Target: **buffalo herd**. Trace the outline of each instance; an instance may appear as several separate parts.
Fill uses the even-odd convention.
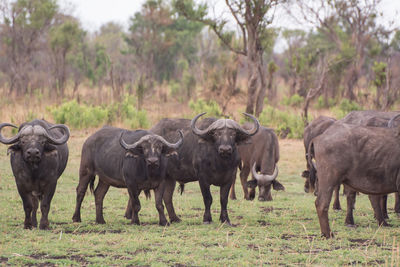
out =
[[[96,212],[96,223],[104,224],[103,209],[103,200],[110,186],[128,189],[129,197],[125,215],[133,224],[140,224],[139,216],[140,206],[139,195],[142,191],[150,198],[150,190],[154,190],[155,205],[159,215],[159,224],[164,226],[169,224],[164,212],[164,204],[171,222],[182,221],[175,212],[172,195],[178,182],[182,193],[186,183],[198,180],[205,207],[202,223],[208,224],[212,222],[210,209],[213,201],[210,185],[219,186],[221,208],[219,220],[224,224],[231,225],[227,210],[228,198],[236,199],[235,182],[238,167],[245,200],[255,199],[255,188],[259,188],[258,201],[272,201],[271,189],[284,190],[284,186],[277,180],[278,172],[279,150],[278,138],[272,129],[261,126],[256,118],[244,112],[245,117],[251,121],[241,125],[230,119],[201,118],[205,112],[191,119],[163,119],[148,130],[128,130],[106,126],[87,138],[82,147],[75,211],[72,218],[74,222],[81,222],[81,206],[88,187],[94,192]],[[302,175],[305,179],[304,191],[316,194],[315,204],[323,237],[329,238],[333,236],[329,226],[328,211],[333,192],[335,192],[334,209],[340,209],[339,190],[342,184],[347,201],[346,225],[354,226],[353,210],[358,192],[368,194],[378,225],[387,226],[387,194],[395,193],[395,212],[400,216],[400,129],[397,125],[398,112],[364,111],[353,111],[341,120],[320,116],[304,128],[304,140],[306,168]],[[49,229],[48,214],[57,183],[66,166],[68,159],[68,149],[67,144],[70,134],[68,127],[62,124],[52,124],[44,120],[34,120],[22,124],[18,127],[9,123],[0,123],[0,142],[10,146],[7,151],[10,156],[12,169],[25,213],[24,228],[37,227],[36,213],[40,202],[41,219],[39,229]],[[11,138],[4,137],[1,133],[6,126],[18,128],[18,132]],[[99,182],[94,190],[94,183],[97,174]],[[250,173],[253,179],[247,180]]]

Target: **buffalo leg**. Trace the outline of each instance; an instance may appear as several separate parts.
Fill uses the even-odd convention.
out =
[[[56,182],[48,185],[47,185],[45,190],[42,190],[45,192],[41,201],[40,206],[42,216],[41,217],[39,228],[43,230],[48,229],[49,229],[48,213],[49,213],[50,208],[50,204],[55,192],[57,183]]]
[[[31,193],[22,192],[22,190],[18,189],[20,195],[23,203],[24,212],[25,212],[24,228],[27,229],[32,229],[32,222],[31,217],[33,208],[32,201],[32,197],[28,195]]]
[[[96,211],[96,223],[100,224],[104,224],[106,223],[104,219],[103,212],[103,201],[106,194],[110,186],[102,181],[101,177],[99,177],[99,182],[94,192],[95,201]]]
[[[387,195],[382,195],[380,199],[380,204],[384,219],[389,219],[387,209],[387,203],[388,195],[386,194]]]
[[[333,237],[333,234],[330,229],[329,225],[329,221],[328,212],[330,203],[332,196],[333,187],[331,185],[327,184],[323,183],[325,184],[319,184],[318,189],[318,195],[315,201],[315,204],[319,220],[321,231],[323,236],[327,238]],[[322,183],[319,180],[318,183]]]
[[[235,200],[237,199],[236,197],[235,188],[236,178],[236,174],[233,179],[233,180],[230,190],[230,198],[231,200]]]
[[[220,201],[221,207],[220,220],[223,224],[225,222],[226,224],[231,225],[229,220],[227,208],[229,191],[231,184],[228,183],[220,187]]]
[[[78,185],[76,189],[77,194],[76,201],[76,206],[74,214],[72,218],[73,222],[81,222],[81,206],[86,193],[89,182],[95,179],[95,175],[88,170],[87,169],[86,171],[84,167],[81,167],[80,172],[79,184]],[[85,170],[83,172],[82,168],[83,169]]]
[[[31,196],[33,206],[31,218],[32,220],[32,226],[36,228],[37,226],[37,218],[38,202],[38,198],[32,195],[32,198]]]
[[[210,209],[212,202],[212,196],[210,190],[210,185],[206,183],[201,179],[199,181],[201,192],[202,192],[203,200],[205,207],[205,211],[203,217],[203,223],[205,224],[209,224],[212,222],[212,218],[211,214]]]
[[[333,205],[333,209],[336,210],[341,210],[340,199],[339,200],[340,190],[340,185],[339,185],[334,189],[335,195],[333,196],[335,196]]]
[[[355,225],[353,215],[353,211],[355,207],[356,197],[357,192],[352,190],[345,187],[345,191],[347,203],[347,207],[345,223],[346,226],[350,226],[351,227]]]
[[[154,188],[155,196],[155,205],[157,210],[159,214],[159,225],[164,226],[169,225],[169,224],[165,216],[163,202],[162,204],[164,191],[165,189],[165,185],[163,181],[155,190]]]
[[[124,217],[128,219],[131,219],[132,215],[132,203],[129,197],[128,201]]]
[[[176,222],[180,222],[181,220],[176,214],[174,208],[172,198],[173,200],[173,194],[175,189],[176,183],[176,181],[172,179],[167,179],[169,178],[165,179],[165,188],[163,198],[169,217],[171,223]]]
[[[380,195],[369,195],[369,198],[372,206],[374,210],[375,217],[378,222],[378,225],[381,226],[389,226],[385,220],[383,214],[380,203],[381,201],[382,196]]]
[[[250,190],[250,194],[248,189],[247,182],[248,176],[250,172],[250,168],[246,165],[244,166],[243,166],[241,171],[240,172],[240,177],[243,190],[244,194],[244,198],[247,200],[253,200],[255,196],[255,188],[253,189],[252,187]]]
[[[396,192],[394,193],[395,195],[395,202],[394,211],[396,212],[399,217],[400,215],[400,192]]]
[[[128,187],[128,190],[130,197],[133,212],[132,213],[131,224],[133,224],[140,225],[140,221],[138,216],[139,210],[140,212],[141,207],[139,199],[140,190],[139,192],[137,189]]]

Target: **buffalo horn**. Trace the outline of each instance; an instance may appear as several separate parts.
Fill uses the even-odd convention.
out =
[[[161,141],[162,143],[170,148],[175,149],[179,148],[182,145],[183,141],[183,134],[181,130],[177,131],[179,132],[180,138],[177,142],[177,143],[174,144],[170,143],[167,141],[161,136],[158,136],[157,134],[157,139]]]
[[[400,117],[400,114],[396,114],[398,115],[393,116],[388,123],[388,127],[391,128],[393,128],[394,121],[399,117]]]
[[[192,119],[191,124],[191,128],[194,134],[195,134],[201,137],[208,133],[208,128],[204,130],[201,130],[196,127],[196,121],[197,121],[199,117],[200,117],[207,113],[205,112],[200,114],[199,114],[194,118]]]
[[[246,113],[242,113],[246,116],[250,118],[254,121],[254,125],[253,129],[252,129],[248,131],[246,130],[242,127],[239,128],[240,131],[245,134],[251,136],[255,135],[258,131],[260,126],[259,122],[255,117],[250,114]]]
[[[69,139],[70,133],[69,129],[66,125],[62,124],[57,124],[48,128],[44,135],[45,135],[49,142],[55,145],[61,145],[65,143]],[[48,131],[52,130],[50,129],[56,129],[54,128],[59,128],[63,130],[64,134],[63,136],[59,138],[55,138],[49,135]]]
[[[276,179],[276,178],[278,175],[278,169],[277,165],[275,165],[275,169],[272,175],[260,174],[257,173],[256,168],[256,163],[254,163],[252,169],[252,174],[255,179],[259,181],[270,182],[271,182]]]
[[[13,124],[7,123],[1,123],[0,126],[0,142],[4,144],[12,144],[18,141],[18,140],[20,136],[20,132],[18,133],[14,136],[10,138],[5,138],[1,133],[2,128],[6,127],[7,126],[13,127],[15,128],[19,128]]]

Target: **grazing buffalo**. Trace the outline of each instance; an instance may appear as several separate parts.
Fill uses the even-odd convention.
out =
[[[174,144],[170,143],[160,136],[143,130],[132,131],[111,127],[104,127],[87,139],[83,145],[82,150],[81,163],[79,173],[79,184],[77,190],[76,208],[73,217],[73,222],[80,222],[81,218],[80,211],[82,202],[89,183],[92,191],[96,174],[99,178],[99,182],[94,192],[96,209],[96,223],[104,224],[105,222],[103,215],[103,199],[110,186],[122,188],[128,188],[133,214],[131,217],[131,224],[140,224],[138,214],[141,208],[138,196],[142,190],[147,191],[154,188],[156,208],[159,214],[159,225],[165,225],[169,224],[164,215],[164,208],[162,201],[165,183],[165,175],[168,156],[174,155],[182,143],[182,132],[180,139]]]
[[[395,115],[400,114],[397,112],[389,112],[375,111],[369,110],[371,111],[352,111],[341,120],[339,121],[342,122],[357,125],[371,126],[376,127],[388,127],[389,121],[392,119],[394,125]],[[306,153],[306,160],[308,155],[308,146],[313,138],[321,134],[336,121],[330,117],[320,116],[306,127],[304,131],[304,142]],[[350,189],[345,187],[345,191],[347,198],[347,206],[346,225],[350,226],[354,225],[353,212],[356,196],[356,192]],[[307,170],[303,172],[302,176],[306,178],[305,186],[304,187],[306,192],[310,191],[314,191],[314,185],[316,178],[315,173],[310,172],[309,164],[307,160]],[[381,197],[373,196],[369,196],[371,202],[379,201],[384,217],[388,219],[386,206],[387,200],[387,194]],[[333,206],[334,209],[340,210],[339,192],[340,184],[335,190],[335,200]],[[400,207],[399,194],[395,193],[396,200],[395,207],[395,211],[398,215],[400,212]],[[310,177],[312,181],[310,184]]]
[[[212,222],[210,209],[212,202],[212,196],[210,190],[210,185],[215,185],[220,187],[220,200],[221,206],[220,221],[230,224],[227,209],[229,190],[235,176],[237,168],[240,162],[239,154],[237,150],[237,146],[248,141],[250,137],[256,134],[260,126],[258,120],[249,114],[244,114],[255,122],[252,129],[248,130],[244,129],[235,121],[228,119],[214,119],[208,118],[197,123],[198,118],[206,113],[203,113],[196,116],[192,121],[181,119],[163,119],[150,130],[154,133],[158,134],[166,138],[173,132],[181,129],[184,133],[184,140],[182,145],[178,150],[179,159],[172,160],[168,165],[167,170],[166,187],[164,195],[164,200],[171,222],[181,221],[175,212],[172,201],[173,192],[177,180],[181,185],[181,190],[186,182],[199,181],[200,186],[205,206],[205,210],[203,218],[203,222],[207,224]]]
[[[400,168],[400,150],[399,129],[394,129],[354,125],[338,122],[330,127],[322,134],[312,140],[310,147],[313,151],[309,158],[310,163],[314,157],[318,175],[318,195],[315,203],[319,219],[322,235],[328,238],[332,236],[328,219],[328,211],[333,189],[336,186],[343,183],[354,190],[360,192],[370,195],[381,195],[400,191],[400,179],[398,175]],[[378,203],[371,201],[377,220],[380,225],[387,225],[384,218]]]
[[[277,163],[279,159],[279,149],[278,138],[272,129],[260,126],[258,133],[251,137],[250,144],[242,144],[238,146],[238,149],[242,164],[239,166],[240,172],[240,177],[245,199],[248,200],[253,200],[255,196],[255,188],[259,186],[259,201],[272,201],[271,186],[276,190],[284,190],[284,186],[276,180],[278,173]],[[236,199],[235,190],[235,178],[231,187],[230,199]],[[251,124],[246,122],[242,127],[246,129],[251,129]],[[247,181],[250,171],[252,172],[253,180]],[[250,187],[250,191],[249,193],[248,187]]]
[[[67,126],[60,124],[54,125],[44,120],[34,120],[20,125],[18,133],[13,138],[5,138],[1,133],[1,129],[7,126],[18,128],[14,125],[9,123],[0,123],[0,143],[13,145],[8,148],[8,153],[10,153],[11,165],[18,191],[22,199],[25,214],[24,229],[30,229],[37,226],[37,220],[36,215],[39,201],[42,215],[39,227],[41,229],[49,229],[48,215],[50,208],[50,204],[56,189],[57,181],[65,169],[68,159],[68,148],[66,143],[70,134]]]

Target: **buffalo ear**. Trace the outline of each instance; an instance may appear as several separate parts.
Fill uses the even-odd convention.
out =
[[[275,180],[272,182],[273,188],[274,190],[279,191],[285,191],[285,187],[279,182]]]
[[[252,189],[256,188],[257,186],[257,180],[253,179],[254,180],[247,181],[247,187],[251,188]]]
[[[58,155],[57,147],[51,144],[46,143],[44,146],[44,152],[46,156],[54,156]]]
[[[11,146],[7,149],[7,155],[14,153],[21,150],[21,148],[19,144],[15,144]]]
[[[143,154],[143,151],[141,147],[135,147],[137,148],[127,150],[126,155],[125,153],[125,157],[130,158],[137,158]]]
[[[47,143],[44,145],[44,151],[47,152],[51,152],[57,149],[57,147],[51,144]]]
[[[252,144],[252,140],[251,136],[246,135],[244,134],[238,133],[236,137],[235,143],[236,141],[237,145],[245,145]]]
[[[170,157],[173,156],[178,157],[178,153],[177,153],[176,149],[165,146],[164,146],[162,151],[162,155],[163,153],[166,157]]]

